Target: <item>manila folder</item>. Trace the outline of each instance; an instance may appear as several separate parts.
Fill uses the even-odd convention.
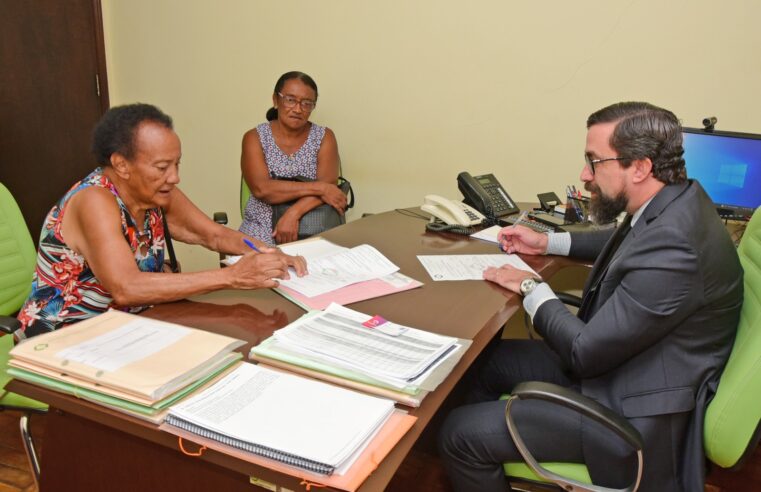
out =
[[[80,379],[155,401],[161,399],[205,375],[208,368],[246,342],[227,336],[113,310],[55,331],[36,336],[21,343],[11,350],[10,365],[14,365],[14,359],[25,362],[24,369],[31,370],[35,366],[61,373],[69,382]]]

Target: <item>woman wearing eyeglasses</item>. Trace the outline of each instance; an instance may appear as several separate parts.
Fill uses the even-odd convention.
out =
[[[324,203],[333,207],[342,215],[347,205],[346,197],[336,184],[339,173],[339,157],[335,135],[330,129],[311,123],[309,119],[316,106],[318,94],[316,82],[308,75],[297,71],[284,73],[277,81],[273,95],[273,107],[268,110],[266,115],[267,121],[248,131],[243,137],[241,163],[242,175],[252,194],[247,203],[240,231],[269,244],[289,242],[297,239],[300,219],[307,212]],[[277,222],[273,223],[271,205],[295,201]],[[311,182],[302,182],[287,180],[298,176],[316,180]]]

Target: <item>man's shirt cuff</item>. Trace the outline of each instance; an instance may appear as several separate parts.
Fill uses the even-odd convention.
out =
[[[563,256],[568,256],[570,252],[571,242],[571,237],[569,232],[562,232],[560,233],[552,233],[548,234],[548,241],[546,254],[558,255]]]
[[[542,282],[538,284],[532,292],[524,298],[523,303],[524,308],[531,318],[532,322],[537,311],[541,305],[545,302],[553,299],[557,299],[557,297],[547,283]]]

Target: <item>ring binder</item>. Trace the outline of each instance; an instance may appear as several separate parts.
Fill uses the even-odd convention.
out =
[[[220,442],[229,446],[290,465],[299,467],[307,470],[326,475],[332,474],[335,469],[333,466],[311,460],[278,450],[248,442],[225,435],[192,423],[169,413],[164,421],[168,424],[174,426],[200,436]],[[180,449],[186,454],[185,449]]]

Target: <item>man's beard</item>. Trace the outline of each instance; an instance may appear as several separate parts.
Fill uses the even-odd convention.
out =
[[[628,198],[622,189],[615,197],[608,197],[603,194],[599,187],[590,183],[585,183],[585,189],[595,194],[590,199],[589,214],[595,224],[605,224],[615,220],[621,212],[625,211],[628,203]]]

